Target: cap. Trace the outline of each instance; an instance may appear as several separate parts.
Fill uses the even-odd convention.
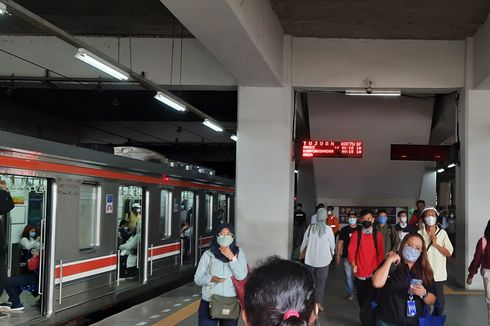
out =
[[[131,207],[134,208],[141,208],[141,205],[138,203],[133,203]]]
[[[422,217],[423,216],[425,212],[431,210],[435,211],[437,216],[439,216],[439,213],[436,208],[432,207],[428,207],[424,209],[421,213]]]

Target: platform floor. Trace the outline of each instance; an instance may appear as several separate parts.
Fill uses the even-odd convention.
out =
[[[138,326],[149,325],[166,326],[178,325],[185,326],[197,326],[197,312],[200,296],[200,289],[191,283],[129,309],[95,324],[101,326],[111,325]],[[358,326],[358,308],[355,300],[349,302],[345,300],[343,274],[342,267],[332,266],[327,284],[325,306],[326,311],[320,314],[316,325],[331,325]],[[448,317],[447,326],[462,326],[468,324],[482,326],[487,325],[486,306],[482,292],[468,292],[448,287],[446,293],[446,313]],[[244,325],[241,321],[239,325]]]

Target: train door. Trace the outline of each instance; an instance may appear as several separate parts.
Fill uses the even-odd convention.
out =
[[[143,200],[143,188],[138,186],[125,186],[119,186],[118,192],[117,223],[117,255],[118,259],[116,281],[116,285],[117,289],[122,291],[138,285],[144,281],[144,260],[145,234],[146,224],[144,218],[146,215],[146,206]]]
[[[196,205],[197,203],[195,193],[192,191],[182,191],[180,199],[180,214],[179,218],[180,222],[181,251],[181,264],[184,266],[191,266],[195,264],[196,258],[196,215]]]
[[[9,298],[12,303],[11,309],[7,308],[0,310],[5,313],[12,313],[8,325],[22,325],[47,315],[46,302],[44,294],[46,290],[45,274],[47,270],[46,247],[47,241],[46,237],[48,197],[48,179],[44,178],[2,174],[0,178],[6,185],[15,205],[11,211],[1,217],[2,229],[6,232],[7,254],[5,262],[7,269],[8,284],[15,282],[20,285],[20,295],[16,298]],[[9,301],[8,295],[4,292],[0,297],[1,302]],[[12,314],[18,310],[22,310],[23,314]]]
[[[213,220],[213,213],[215,205],[214,202],[214,197],[211,193],[202,194],[203,198],[203,202],[202,207],[200,210],[198,225],[199,225],[198,250],[198,259],[201,257],[202,253],[208,249],[213,239],[213,229],[214,225]]]

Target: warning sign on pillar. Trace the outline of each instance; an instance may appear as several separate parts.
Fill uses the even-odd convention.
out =
[[[106,205],[105,212],[106,214],[110,214],[113,213],[113,195],[111,194],[107,194],[106,197]]]

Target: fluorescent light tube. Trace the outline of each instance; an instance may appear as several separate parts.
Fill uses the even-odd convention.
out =
[[[294,173],[297,174],[300,172],[298,170],[294,170]]]
[[[440,173],[444,172],[445,171],[442,167],[441,169],[438,169],[437,172]]]
[[[205,119],[203,122],[204,125],[213,130],[218,132],[222,132],[223,130],[223,128],[216,123],[208,119]]]
[[[2,15],[7,13],[6,6],[4,3],[0,2],[0,15]]]
[[[110,75],[119,80],[129,80],[129,74],[117,67],[109,63],[88,51],[80,47],[74,57],[104,72]]]
[[[172,108],[178,111],[186,111],[186,106],[180,103],[174,99],[167,95],[162,92],[158,91],[154,98]]]
[[[234,135],[230,136],[230,139],[234,140],[233,141],[237,142],[238,138],[237,136],[233,134]]]
[[[357,96],[401,96],[401,91],[390,91],[374,90],[369,92],[366,90],[346,90],[344,95]]]
[[[453,168],[457,166],[455,165],[457,164],[453,163],[447,166],[449,167],[446,168]]]

